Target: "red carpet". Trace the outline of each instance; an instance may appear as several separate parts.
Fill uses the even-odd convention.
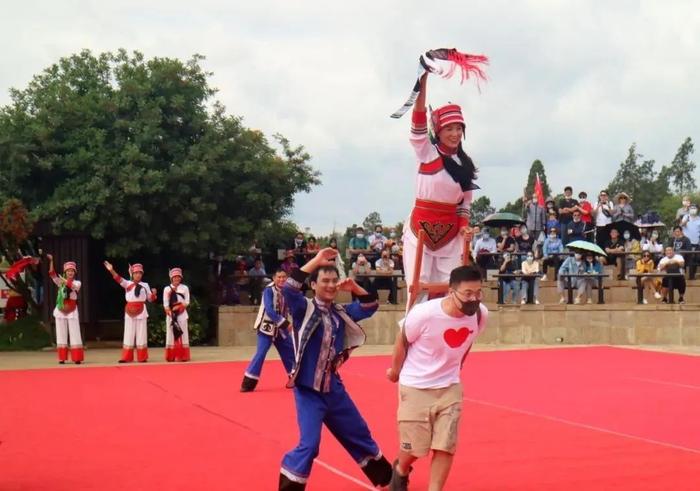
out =
[[[245,363],[226,363],[64,368],[0,372],[0,490],[275,490],[281,456],[296,443],[297,432],[291,391],[281,388],[283,374],[280,362],[268,362],[258,392],[246,395],[237,392]],[[700,490],[700,357],[598,347],[587,348],[471,353],[464,371],[466,401],[458,452],[447,490]],[[344,380],[388,458],[394,458],[397,444],[395,428],[396,388],[382,377],[388,362],[387,357],[354,358],[343,367]],[[308,490],[356,490],[368,488],[364,475],[327,432]],[[417,464],[410,489],[427,489],[428,461]]]

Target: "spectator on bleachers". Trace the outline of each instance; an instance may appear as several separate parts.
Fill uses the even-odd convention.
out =
[[[690,243],[690,250],[697,251],[700,247],[700,216],[698,216],[698,205],[693,203],[688,207],[688,214],[683,216],[679,225],[683,228],[683,233],[688,239]],[[686,264],[688,268],[688,277],[691,281],[695,279],[697,268],[697,259],[695,255],[689,255],[686,259]]]
[[[289,276],[291,276],[292,271],[299,268],[298,262],[297,264],[296,258],[293,252],[289,251],[285,259],[280,266],[285,272]]]
[[[602,274],[603,270],[602,265],[598,262],[593,254],[588,253],[585,255],[584,268],[584,273],[589,274]],[[592,304],[592,291],[594,286],[598,284],[598,279],[595,277],[583,278],[582,279],[585,285],[586,304]],[[582,302],[582,297],[580,293],[575,300],[575,303],[578,304]]]
[[[398,244],[394,244],[391,249],[390,257],[394,264],[395,269],[404,272],[402,257],[400,253],[400,247]]]
[[[545,212],[548,217],[552,212],[557,216],[558,219],[558,211],[556,208],[556,204],[554,199],[550,198],[545,201]]]
[[[528,229],[533,237],[537,238],[546,228],[546,217],[545,208],[539,205],[537,194],[533,193],[532,199],[524,203],[524,215],[527,229]]]
[[[571,186],[566,186],[564,190],[564,197],[560,200],[558,212],[559,214],[560,228],[564,244],[568,244],[569,240],[567,236],[568,226],[573,219],[573,213],[578,205],[578,201],[572,197],[573,192]]]
[[[673,235],[669,241],[668,245],[672,246],[675,252],[682,251],[686,251],[691,249],[691,244],[689,239],[684,235],[683,230],[680,226],[675,226],[673,229]]]
[[[550,228],[548,237],[545,239],[543,247],[543,271],[546,275],[549,266],[554,267],[556,272],[559,269],[561,261],[560,256],[556,255],[564,252],[564,247],[562,242],[557,233],[557,228]]]
[[[652,258],[656,257],[655,256],[663,253],[663,246],[659,240],[659,232],[655,230],[652,230],[648,239],[644,243],[640,244],[642,248],[642,251],[647,251],[652,253]]]
[[[685,265],[684,258],[675,252],[672,246],[668,246],[665,250],[665,256],[659,261],[658,269],[660,272],[675,273],[683,274],[683,269]],[[684,296],[686,288],[685,278],[682,276],[673,278],[667,277],[662,278],[662,289],[663,303],[668,303],[668,292],[671,286],[679,292],[679,303],[684,304]]]
[[[633,238],[628,230],[623,233],[623,239],[624,251],[629,255],[625,255],[626,267],[626,271],[629,271],[633,269],[641,251],[640,242]]]
[[[351,277],[361,286],[367,291],[371,291],[371,281],[369,277],[365,276],[357,276],[360,275],[364,275],[371,274],[372,270],[371,263],[369,262],[364,254],[360,253],[357,257],[357,259],[352,265]]]
[[[476,242],[474,249],[477,263],[484,272],[489,269],[494,269],[496,266],[495,256],[489,255],[497,252],[497,245],[496,240],[492,237],[488,228],[485,228],[481,233],[481,237]]]
[[[577,240],[587,240],[585,233],[585,224],[582,220],[581,216],[581,212],[576,208],[572,213],[572,221],[568,223],[566,227],[566,231],[565,235],[566,239],[564,242],[565,245]]]
[[[359,255],[362,254],[366,254],[371,252],[369,240],[366,236],[363,227],[359,226],[361,227],[357,227],[354,237],[351,238],[348,243],[348,249],[351,257],[351,261],[356,262]]]
[[[635,218],[633,209],[631,205],[631,200],[628,194],[624,192],[620,192],[616,197],[616,203],[613,208],[612,215],[612,221],[617,222],[625,220],[625,221],[634,222]]]
[[[514,238],[509,234],[509,229],[503,226],[500,230],[500,236],[496,240],[497,252],[516,252],[516,242]]]
[[[369,237],[369,246],[374,252],[379,253],[383,250],[387,239],[383,232],[383,227],[380,225],[376,225],[374,233]]]
[[[305,262],[305,254],[307,251],[307,245],[306,241],[302,232],[298,232],[292,240],[289,247],[288,251],[290,251],[294,254],[296,262],[298,266],[302,266]]]
[[[550,211],[548,217],[546,224],[546,229],[550,234],[552,229],[555,229],[558,236],[560,236],[560,229],[561,231],[559,220],[555,211]]]
[[[688,214],[691,203],[690,196],[683,196],[682,201],[682,207],[678,209],[675,216],[677,225],[680,225],[682,218]]]
[[[598,201],[593,211],[595,222],[596,231],[595,236],[595,241],[598,246],[602,248],[605,246],[603,238],[605,234],[602,229],[606,226],[612,223],[612,217],[613,207],[606,190],[600,191]]]
[[[471,248],[471,252],[473,257],[476,257],[476,245],[477,241],[481,238],[481,228],[479,225],[475,225],[472,229],[472,238],[470,246]]]
[[[581,220],[585,226],[585,232],[593,231],[593,208],[591,203],[587,199],[587,194],[585,191],[581,191],[578,196],[579,198],[579,203],[577,207],[578,210],[581,214]],[[592,242],[593,234],[586,233],[586,239]]]
[[[314,254],[320,251],[320,246],[317,242],[315,237],[314,236],[310,236],[307,241],[307,243],[306,252],[310,254],[310,253],[314,253]]]
[[[528,275],[539,275],[540,271],[540,261],[535,257],[535,253],[531,251],[527,253],[521,267],[522,273]],[[527,295],[530,283],[534,283],[533,290],[533,297],[535,304],[539,304],[538,296],[539,294],[539,276],[535,277],[529,278],[524,278],[521,284],[522,296],[521,304],[525,304],[527,301]]]
[[[387,289],[390,291],[387,303],[396,304],[397,291],[393,279],[389,277],[378,277],[374,277],[373,288],[372,292],[376,294],[379,289]],[[375,263],[375,269],[378,274],[391,274],[394,272],[395,266],[394,262],[392,261],[388,250],[383,250],[380,258]]]
[[[262,290],[265,284],[266,276],[267,274],[262,259],[256,258],[253,266],[248,272],[249,282],[250,298],[252,305],[259,305],[261,300]]]
[[[557,289],[560,295],[559,303],[562,304],[566,303],[566,299],[565,295],[567,282],[566,274],[583,274],[585,270],[585,266],[583,263],[583,259],[581,253],[575,253],[574,255],[567,257],[559,268],[558,275]],[[577,290],[577,299],[580,304],[580,299],[583,293],[585,292],[586,284],[581,278],[572,278],[570,279],[572,287]]]
[[[339,252],[331,261],[335,265],[338,270],[339,278],[339,282],[347,278],[346,270],[345,269],[345,264]],[[329,247],[337,251],[338,247],[337,238],[333,237],[329,240],[328,247]]]
[[[655,269],[654,261],[651,252],[647,251],[644,251],[640,259],[636,263],[635,271],[639,274],[652,273]],[[659,299],[663,298],[659,292],[660,282],[657,278],[642,278],[641,280],[643,289],[652,291],[655,298]],[[647,304],[648,302],[646,298],[643,298],[643,303]]]
[[[607,265],[616,265],[616,272],[618,279],[622,279],[621,275],[621,271],[623,256],[620,254],[624,253],[625,248],[617,229],[613,228],[610,231],[610,237],[603,248],[608,255],[606,258],[602,258],[603,263]]]
[[[517,251],[525,253],[535,251],[535,240],[533,236],[531,236],[529,230],[525,225],[520,228],[520,236],[516,238]],[[521,260],[524,260],[524,257],[521,257]]]
[[[512,303],[516,304],[519,297],[519,289],[520,283],[519,279],[511,277],[512,278],[499,278],[499,282],[501,283],[503,294],[501,301],[503,304],[507,303],[508,296],[512,291]],[[518,269],[514,256],[509,253],[504,253],[503,257],[503,261],[499,269],[500,274],[514,274]]]

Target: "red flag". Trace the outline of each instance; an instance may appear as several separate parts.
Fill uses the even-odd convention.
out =
[[[534,190],[537,196],[538,205],[544,207],[545,205],[545,200],[544,196],[541,182],[538,174],[536,174],[536,181],[534,186]]]

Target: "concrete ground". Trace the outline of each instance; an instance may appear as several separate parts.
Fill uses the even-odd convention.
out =
[[[0,352],[0,370],[12,370],[79,367],[69,362],[62,366],[58,364],[54,350],[49,349],[42,351]],[[254,347],[193,347],[191,352],[192,358],[191,363],[245,361],[250,359],[254,352]],[[89,366],[93,367],[117,365],[121,350],[117,348],[87,348],[85,354],[86,361],[80,366]],[[487,351],[529,349],[554,349],[572,347],[572,345],[475,345],[474,351]],[[641,349],[691,355],[700,356],[700,347],[650,346],[617,346],[632,349]],[[391,355],[392,346],[388,345],[366,345],[356,350],[352,356]],[[149,348],[149,364],[165,364],[163,348]],[[268,359],[278,359],[276,350],[271,349],[268,355]],[[137,362],[129,365],[139,365]]]

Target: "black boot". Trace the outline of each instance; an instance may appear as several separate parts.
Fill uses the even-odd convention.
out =
[[[409,475],[412,469],[413,468],[409,468],[409,474],[403,476],[398,473],[397,468],[398,464],[398,460],[396,460],[393,465],[392,470],[393,471],[391,481],[389,485],[389,491],[408,491]]]
[[[361,467],[362,470],[370,480],[374,486],[387,486],[390,482],[392,478],[392,465],[382,456],[377,459],[370,459],[365,466]]]
[[[280,474],[279,480],[279,484],[278,491],[304,491],[306,487],[306,483],[300,483],[293,481],[288,478],[283,474]]]
[[[244,377],[241,386],[240,392],[249,392],[253,391],[256,387],[258,382],[258,380],[245,376]]]

